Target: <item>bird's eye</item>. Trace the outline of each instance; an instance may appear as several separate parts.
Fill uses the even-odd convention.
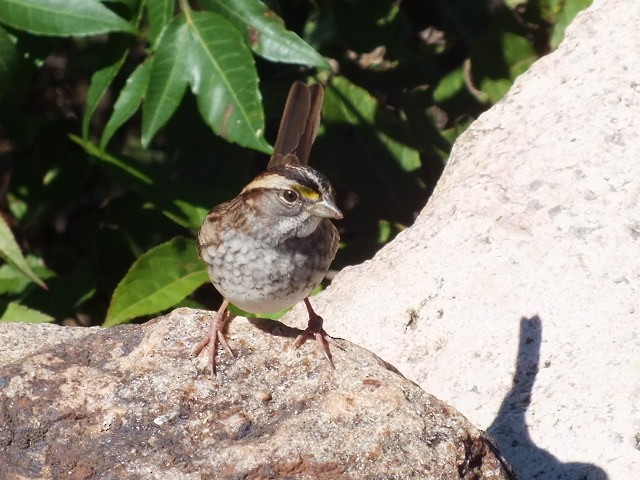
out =
[[[284,190],[281,195],[282,198],[286,203],[291,204],[295,202],[298,198],[298,193],[292,190]]]

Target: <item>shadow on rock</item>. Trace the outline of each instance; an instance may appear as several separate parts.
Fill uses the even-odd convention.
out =
[[[600,467],[589,463],[564,463],[547,451],[537,446],[530,437],[525,419],[525,415],[532,398],[532,390],[540,365],[540,349],[542,337],[542,323],[538,315],[528,319],[522,318],[520,324],[520,337],[516,369],[512,387],[502,403],[497,417],[487,431],[496,441],[500,450],[509,461],[520,478],[566,480],[607,480],[608,476]]]

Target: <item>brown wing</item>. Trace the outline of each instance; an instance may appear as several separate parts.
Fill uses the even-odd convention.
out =
[[[284,109],[273,153],[268,165],[267,169],[287,164],[298,164],[307,165],[311,147],[315,139],[319,125],[324,94],[322,86],[316,84],[309,86],[297,81],[291,87]]]

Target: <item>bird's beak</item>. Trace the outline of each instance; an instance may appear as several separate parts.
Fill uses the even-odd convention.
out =
[[[308,208],[309,213],[314,216],[328,218],[336,219],[338,220],[343,218],[343,214],[337,207],[334,200],[331,198],[323,198],[323,199],[310,205]]]

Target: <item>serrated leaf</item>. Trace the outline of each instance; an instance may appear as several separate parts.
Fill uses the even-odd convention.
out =
[[[24,275],[45,289],[47,288],[45,284],[35,274],[26,261],[9,227],[3,217],[0,215],[0,256],[20,270]]]
[[[212,127],[215,132],[226,140],[270,154],[271,148],[264,138],[264,117],[258,85],[258,79],[252,55],[233,26],[221,16],[208,12],[191,12],[188,21],[188,25],[191,38],[188,54],[189,81],[197,100],[199,109],[206,123]]]
[[[283,20],[263,3],[258,0],[199,0],[202,6],[223,16],[240,32],[248,46],[258,55],[275,62],[290,63],[313,66],[328,70],[330,66],[322,56],[295,33],[286,29]]]
[[[16,48],[7,31],[0,27],[0,98],[8,86],[15,72],[20,61],[20,56],[17,51]]]
[[[100,143],[100,148],[105,149],[110,140],[115,133],[138,109],[146,93],[150,77],[152,64],[151,60],[147,60],[136,68],[127,80],[125,85],[122,89],[114,105],[112,114],[104,129]]]
[[[115,31],[132,32],[136,31],[129,23],[96,0],[1,0],[0,5],[0,18],[2,22],[15,28],[37,34],[66,37],[92,35]]]
[[[209,280],[204,264],[198,257],[193,240],[177,237],[152,249],[136,260],[128,272],[116,288],[103,326],[107,327],[123,323],[137,317],[157,313],[173,306],[183,299],[201,285]]]
[[[44,313],[27,307],[15,302],[0,302],[0,322],[25,323],[48,323],[54,321],[54,318]]]
[[[106,65],[95,72],[91,79],[87,95],[86,109],[82,122],[82,134],[84,138],[88,137],[90,122],[100,102],[110,85],[122,66],[128,54],[128,49],[122,38],[115,38],[112,42],[102,63]]]
[[[179,15],[170,22],[159,39],[157,47],[153,57],[150,78],[143,104],[142,119],[142,144],[146,148],[158,131],[171,117],[179,105],[187,88],[189,76],[188,65],[189,52],[192,48],[190,34],[184,15]]]
[[[146,3],[146,7],[148,12],[151,41],[152,45],[159,37],[163,30],[169,23],[172,19],[175,8],[175,0],[154,0]]]

